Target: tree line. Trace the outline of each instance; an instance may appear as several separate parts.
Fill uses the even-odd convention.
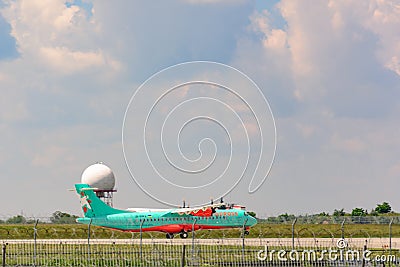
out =
[[[276,217],[272,217],[266,218],[266,222],[277,223],[290,222],[295,220],[296,218],[302,221],[306,221],[314,223],[322,223],[324,222],[323,218],[332,218],[332,219],[344,217],[346,216],[351,217],[357,217],[378,216],[399,216],[400,214],[393,211],[389,203],[388,202],[384,202],[378,205],[373,209],[368,212],[368,210],[363,208],[357,207],[352,209],[351,212],[347,212],[343,209],[334,209],[333,213],[331,214],[327,212],[322,212],[315,214],[307,215],[303,215],[297,216],[293,214],[284,213]],[[358,220],[360,222],[363,220]],[[353,220],[357,221],[357,219]]]
[[[344,209],[337,210],[335,209],[332,215],[335,216],[344,216],[348,215],[355,216],[366,216],[368,215],[373,216],[377,216],[392,213],[392,209],[389,203],[388,202],[384,202],[380,204],[379,205],[378,203],[374,210],[373,208],[369,213],[367,209],[365,209],[358,207],[352,209],[351,213],[347,214],[344,210]]]
[[[77,220],[78,216],[59,211],[55,211],[51,216],[49,219],[50,223],[59,224],[72,224],[76,223],[76,218]],[[12,217],[5,220],[0,220],[0,224],[33,224],[37,221],[34,219],[26,218],[26,217],[22,215],[17,215]]]

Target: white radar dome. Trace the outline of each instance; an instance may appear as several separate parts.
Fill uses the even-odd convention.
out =
[[[113,190],[115,185],[115,178],[114,174],[110,168],[102,163],[97,163],[92,165],[85,169],[83,173],[82,172],[81,181],[82,183],[87,184],[92,187],[101,190]]]

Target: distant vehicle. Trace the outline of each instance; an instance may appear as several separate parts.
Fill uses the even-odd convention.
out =
[[[237,206],[229,206],[224,203],[212,204],[201,207],[193,208],[159,209],[134,208],[125,210],[121,210],[110,207],[98,198],[94,192],[96,188],[92,188],[86,184],[75,184],[76,192],[80,195],[81,205],[84,214],[84,218],[78,218],[76,222],[131,232],[138,232],[157,231],[166,233],[167,238],[172,239],[175,234],[179,234],[181,238],[187,238],[189,232],[204,229],[244,228],[244,234],[249,234],[248,230],[257,223],[257,220],[246,212],[243,207]]]

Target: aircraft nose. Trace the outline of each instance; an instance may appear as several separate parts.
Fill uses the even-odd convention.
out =
[[[257,219],[253,218],[255,217],[249,216],[248,223],[249,226],[255,226],[253,225],[257,224]]]

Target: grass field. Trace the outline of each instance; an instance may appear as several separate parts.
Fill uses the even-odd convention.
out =
[[[80,239],[88,237],[88,226],[77,224],[66,225],[58,224],[39,224],[37,227],[37,238],[42,239]],[[295,237],[307,237],[328,238],[333,237],[337,238],[341,237],[341,226],[338,224],[307,224],[305,225],[299,224],[295,226]],[[344,233],[345,237],[360,237],[364,238],[373,237],[389,237],[389,226],[385,224],[349,224],[344,226]],[[257,238],[272,238],[281,237],[279,238],[291,237],[291,225],[287,224],[272,224],[260,223],[251,229],[248,237]],[[14,225],[2,224],[0,227],[0,239],[32,239],[34,234],[33,224],[23,225],[18,224]],[[134,238],[139,238],[139,233],[128,233],[91,226],[91,238],[113,238],[117,239]],[[202,230],[196,232],[196,238],[237,238],[241,236],[241,229],[230,229],[228,230]],[[164,238],[165,234],[153,232],[151,233],[144,232],[142,238]],[[392,237],[400,237],[400,225],[392,224]]]

